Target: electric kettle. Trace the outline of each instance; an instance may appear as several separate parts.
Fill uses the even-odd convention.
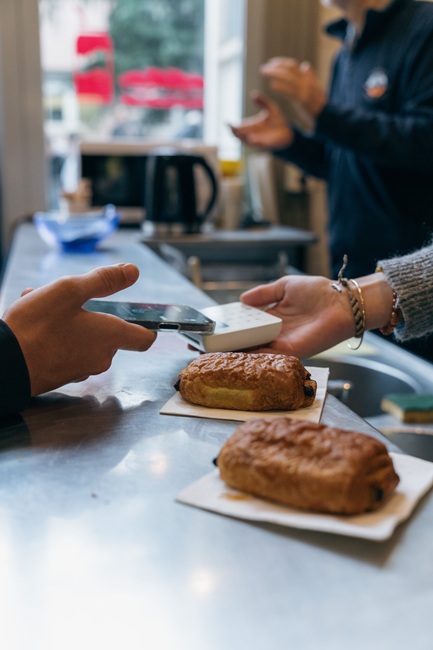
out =
[[[185,233],[197,233],[215,205],[218,193],[217,178],[211,166],[201,155],[177,150],[164,148],[152,151],[147,158],[145,172],[146,176],[145,185],[144,205],[146,212],[146,221],[165,225],[167,231],[172,231],[174,226],[180,227],[181,231]]]

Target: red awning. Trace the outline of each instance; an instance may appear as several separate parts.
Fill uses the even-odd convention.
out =
[[[169,109],[177,106],[188,109],[203,109],[203,96],[204,80],[200,75],[193,73],[188,73],[176,68],[161,69],[153,67],[141,70],[130,70],[118,76],[118,82],[121,92],[120,98],[121,102],[128,105],[143,106],[158,109]]]
[[[174,107],[203,110],[203,97],[204,81],[202,75],[186,72],[177,68],[166,68],[149,67],[145,69],[130,70],[118,76],[117,80],[120,90],[120,101],[126,105],[147,107],[157,109],[169,109]],[[114,63],[113,44],[110,34],[103,32],[90,32],[79,35],[76,42],[76,52],[80,62],[78,71],[73,75],[77,96],[81,102],[107,104],[112,103],[114,96]],[[102,54],[99,61],[95,57]]]
[[[187,73],[179,69],[173,68],[163,69],[154,67],[150,67],[142,70],[130,70],[118,76],[118,81],[120,88],[124,89],[134,87],[152,87],[175,88],[186,90],[193,88],[203,89],[204,85],[203,79],[200,75],[193,73]]]

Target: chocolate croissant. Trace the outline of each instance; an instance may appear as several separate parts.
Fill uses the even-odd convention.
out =
[[[296,357],[279,354],[257,353],[227,352],[201,355],[180,372],[175,388],[179,391],[182,397],[191,403],[212,408],[217,408],[256,411],[281,410],[294,410],[309,406],[314,402],[317,386],[316,382],[312,380],[310,374]]]
[[[216,461],[221,477],[229,486],[251,494],[301,509],[323,513],[353,515],[375,510],[387,500],[399,483],[399,479],[385,445],[373,437],[353,431],[283,417],[273,418],[253,418],[239,426],[223,446]]]

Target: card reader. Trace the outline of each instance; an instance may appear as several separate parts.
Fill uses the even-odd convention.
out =
[[[216,322],[214,333],[209,335],[198,335],[191,333],[181,333],[182,337],[188,339],[193,346],[204,352],[224,352],[240,350],[269,343],[279,335],[282,327],[282,320],[260,309],[246,305],[240,302],[234,302],[221,305],[217,305],[199,310],[204,314]]]

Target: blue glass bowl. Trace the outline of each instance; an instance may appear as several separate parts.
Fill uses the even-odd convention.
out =
[[[43,240],[50,245],[59,246],[66,252],[92,252],[102,240],[106,238],[118,228],[120,216],[116,209],[113,205],[107,205],[101,213],[94,213],[65,214],[60,212],[36,212],[33,219],[36,229]]]

